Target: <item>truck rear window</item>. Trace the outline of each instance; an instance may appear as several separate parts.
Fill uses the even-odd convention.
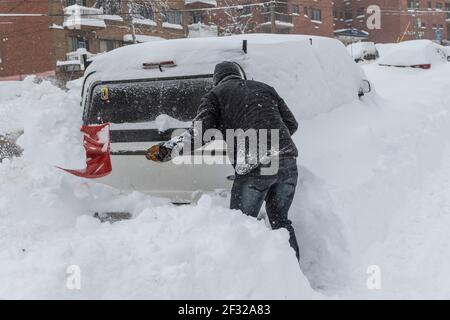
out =
[[[99,84],[94,87],[90,101],[87,105],[84,115],[84,124],[115,123],[139,123],[153,121],[159,116],[164,115],[182,121],[191,121],[195,116],[202,96],[208,92],[212,87],[212,78],[208,77],[200,78],[140,81],[117,83],[107,83]]]

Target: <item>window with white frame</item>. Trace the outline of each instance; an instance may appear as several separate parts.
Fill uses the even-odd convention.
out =
[[[170,9],[171,10],[167,10],[164,15],[164,22],[172,24],[182,25],[182,17],[181,12],[176,10]]]
[[[318,21],[322,21],[322,13],[320,9],[313,8],[312,10],[311,8],[311,20]]]
[[[121,13],[121,0],[97,0],[94,7],[99,8],[103,8],[103,13],[107,15],[120,15]]]
[[[100,52],[108,52],[122,46],[122,41],[117,40],[101,39],[100,40],[99,46]]]
[[[86,6],[86,0],[66,0],[65,2],[66,6],[78,5],[82,6]]]
[[[73,52],[78,50],[79,49],[83,48],[89,50],[88,42],[86,39],[79,37],[75,37],[71,36],[67,38],[68,50],[69,52]]]
[[[131,2],[130,5],[133,16],[139,19],[145,19],[154,20],[154,13],[152,5],[149,3],[143,3]]]

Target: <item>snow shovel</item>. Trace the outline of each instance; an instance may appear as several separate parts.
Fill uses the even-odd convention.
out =
[[[86,151],[86,168],[78,170],[59,168],[69,173],[79,177],[90,179],[95,179],[103,177],[111,173],[112,169],[110,154],[110,140],[109,123],[99,125],[82,126],[81,130],[84,134],[83,144]]]

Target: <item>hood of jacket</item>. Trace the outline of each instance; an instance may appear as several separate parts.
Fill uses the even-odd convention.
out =
[[[242,79],[241,72],[239,68],[235,63],[227,61],[225,61],[216,65],[215,68],[213,78],[214,86],[215,86],[219,85],[222,81],[234,78],[237,78]]]

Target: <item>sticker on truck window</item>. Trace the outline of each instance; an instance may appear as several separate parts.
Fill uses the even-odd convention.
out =
[[[109,99],[109,88],[107,86],[103,86],[105,87],[102,87],[100,92],[101,94],[101,100],[104,101],[108,101]]]

